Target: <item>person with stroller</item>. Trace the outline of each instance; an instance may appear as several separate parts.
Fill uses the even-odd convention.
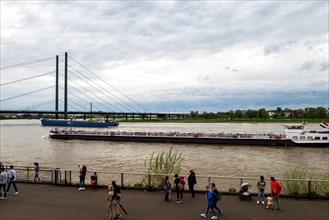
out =
[[[206,186],[206,192],[207,206],[205,211],[206,212],[201,214],[201,217],[206,218],[210,208],[211,210],[213,214],[214,215],[210,218],[213,219],[217,219],[216,213],[214,207],[214,194],[209,186]]]
[[[263,206],[265,203],[265,199],[264,195],[265,191],[266,183],[264,179],[264,176],[260,176],[260,180],[257,183],[258,195],[257,200],[257,204],[261,203],[260,202],[260,198],[262,201]]]
[[[281,193],[282,188],[280,184],[278,183],[274,177],[269,178],[271,179],[271,195],[273,198],[273,210],[278,211],[282,211],[281,207],[281,203],[280,202],[279,197]]]

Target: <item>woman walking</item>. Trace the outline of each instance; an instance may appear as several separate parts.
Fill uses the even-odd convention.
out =
[[[39,184],[41,181],[39,175],[39,166],[38,162],[35,162],[34,165],[34,169],[35,173],[34,182],[36,182],[36,179]]]

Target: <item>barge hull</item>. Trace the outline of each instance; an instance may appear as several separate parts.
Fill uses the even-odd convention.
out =
[[[205,138],[173,137],[161,137],[139,136],[128,136],[94,135],[89,135],[67,134],[51,134],[50,138],[54,139],[69,140],[79,140],[102,141],[125,142],[142,142],[165,143],[173,143],[196,144],[202,144],[233,145],[247,145],[270,146],[301,146],[295,143],[290,140],[286,140],[282,139],[278,140],[274,139],[245,139],[241,138],[237,139],[223,138]],[[308,144],[304,146],[309,146]]]

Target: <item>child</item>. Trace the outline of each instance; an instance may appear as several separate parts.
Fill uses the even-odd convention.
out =
[[[269,196],[267,198],[267,204],[266,208],[268,209],[269,208],[273,208],[273,198]]]

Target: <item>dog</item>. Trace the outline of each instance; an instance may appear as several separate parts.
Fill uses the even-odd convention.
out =
[[[267,198],[267,204],[266,208],[268,209],[269,208],[273,208],[273,197],[269,196]]]

